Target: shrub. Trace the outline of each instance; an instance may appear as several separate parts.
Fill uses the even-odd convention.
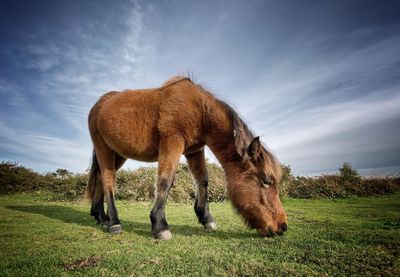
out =
[[[31,170],[19,165],[17,162],[4,161],[0,163],[0,194],[8,194],[13,193],[30,191],[34,191],[40,188],[42,184],[42,176],[36,173]]]
[[[209,176],[209,184],[210,184],[208,188],[209,196],[209,200],[213,202],[221,202],[227,199],[226,180],[225,174],[223,170],[220,166],[216,164],[208,163],[207,165]]]
[[[332,199],[346,196],[346,192],[344,187],[340,186],[339,176],[333,175],[323,175],[316,177],[296,177],[288,189],[288,196],[296,198],[323,198]]]
[[[156,184],[157,168],[143,167],[133,171],[121,170],[117,172],[116,182],[117,188],[117,198],[122,199],[140,201],[152,201],[154,198],[154,193]],[[178,167],[173,187],[170,192],[168,200],[174,202],[190,202],[194,200],[195,196],[195,189],[194,180],[188,168],[187,164],[180,164]],[[208,164],[209,178],[209,201],[223,201],[226,197],[225,177],[222,168],[214,164]]]
[[[379,196],[400,191],[400,176],[361,178],[357,171],[352,168],[350,164],[344,163],[337,174],[325,175],[314,177],[293,176],[289,165],[282,164],[282,180],[280,186],[280,197],[309,198],[324,198],[331,199],[358,196]],[[84,198],[88,174],[75,174],[63,169],[58,169],[52,173],[41,175],[13,162],[1,162],[0,167],[0,194],[42,191],[48,192],[52,200],[72,200]],[[140,201],[153,201],[157,169],[152,167],[143,167],[132,171],[126,170],[118,170],[116,178],[117,199]],[[170,192],[169,201],[176,202],[192,202],[195,197],[195,185],[187,164],[179,164],[173,188]],[[227,198],[226,193],[226,184],[225,175],[221,167],[215,164],[207,164],[209,175],[209,200],[215,202],[223,201]]]
[[[55,177],[51,174],[44,175],[44,184],[42,187],[43,190],[51,193],[50,199],[55,200],[75,200],[80,199],[84,197],[86,188],[87,180],[87,174],[70,174],[67,176],[59,177]]]
[[[361,179],[361,177],[356,169],[353,169],[350,163],[346,162],[345,161],[341,168],[339,168],[339,170],[342,184],[343,183],[356,184],[360,183]]]
[[[379,196],[400,191],[400,176],[374,177],[362,178],[356,170],[352,168],[350,164],[345,162],[339,170],[339,174],[334,174],[311,177],[307,177],[299,176],[295,177],[291,174],[290,167],[285,165],[282,166],[283,174],[281,185],[283,188],[284,195],[295,198],[321,198],[332,199],[359,196]]]
[[[283,164],[281,165],[282,173],[282,177],[281,182],[279,188],[280,193],[280,197],[284,197],[288,195],[288,189],[293,186],[294,179],[295,179],[293,175],[292,174],[290,166],[285,164]]]
[[[387,194],[396,193],[394,192],[400,191],[400,176],[389,176],[385,178],[378,177],[374,177],[362,179],[361,184],[361,195],[366,196],[381,196]]]
[[[70,176],[74,174],[66,169],[59,168],[52,174],[54,175],[61,178],[65,178]]]
[[[116,195],[117,199],[133,200],[138,201],[147,201],[153,199],[156,179],[156,168],[139,168],[133,171],[130,171],[122,169],[117,172],[116,181],[116,188],[117,192]]]

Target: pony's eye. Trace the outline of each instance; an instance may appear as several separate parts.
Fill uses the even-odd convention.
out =
[[[263,187],[268,188],[269,188],[272,183],[272,182],[266,175],[263,179],[262,177],[262,181]]]

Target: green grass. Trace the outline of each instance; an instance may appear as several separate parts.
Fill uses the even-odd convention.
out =
[[[94,275],[137,276],[245,276],[346,275],[385,275],[400,276],[399,252],[400,248],[400,193],[389,197],[348,199],[335,201],[287,199],[284,203],[289,219],[289,230],[283,237],[259,238],[255,231],[247,230],[241,220],[232,210],[229,203],[211,204],[211,210],[220,228],[217,232],[206,232],[197,222],[191,205],[185,205],[169,203],[166,212],[173,236],[173,240],[160,242],[152,239],[148,217],[152,203],[131,203],[121,201],[117,203],[124,231],[121,235],[110,235],[97,226],[88,214],[89,206],[87,202],[47,202],[43,196],[17,195],[0,197],[0,276]]]

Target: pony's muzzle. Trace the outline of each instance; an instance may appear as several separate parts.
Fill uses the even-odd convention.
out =
[[[271,226],[266,229],[259,229],[258,231],[260,235],[260,236],[267,237],[272,237],[278,235],[283,235],[283,233],[287,231],[288,228],[287,223],[281,223],[283,224],[279,224],[279,227],[277,231],[274,231],[272,227],[273,226]]]
[[[271,226],[266,229],[259,229],[258,231],[260,236],[265,237],[272,237],[278,234],[272,230],[274,229]]]
[[[283,233],[287,231],[288,228],[287,223],[283,223],[281,224],[280,224],[279,228],[277,233],[279,234],[277,235],[282,235]]]

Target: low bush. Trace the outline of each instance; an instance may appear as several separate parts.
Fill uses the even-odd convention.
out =
[[[345,163],[336,174],[325,175],[313,177],[296,176],[292,174],[290,166],[282,164],[282,180],[280,186],[280,196],[298,198],[320,198],[331,199],[358,196],[379,196],[400,191],[400,176],[362,178],[350,164]],[[0,194],[7,194],[23,192],[32,192],[43,191],[48,192],[51,200],[72,200],[84,198],[88,174],[75,174],[63,169],[58,169],[54,172],[42,175],[13,162],[1,162],[0,167]],[[157,169],[153,167],[145,167],[134,170],[118,170],[116,178],[117,199],[140,201],[153,201]],[[186,164],[179,164],[173,188],[170,192],[169,201],[183,203],[192,202],[195,197],[195,187],[193,178]],[[207,164],[209,175],[209,200],[213,202],[220,202],[226,200],[226,182],[224,173],[221,167],[215,164]]]
[[[395,193],[395,192],[400,191],[400,176],[389,176],[385,178],[375,177],[374,177],[363,179],[362,178],[361,185],[361,191],[360,195],[365,196],[381,196],[383,195]]]
[[[30,169],[24,167],[15,162],[0,162],[0,194],[8,194],[20,192],[33,191],[40,189],[43,185],[43,178],[40,174],[36,173]]]
[[[0,165],[0,194],[9,194],[23,192],[34,192],[41,191],[49,193],[50,200],[74,200],[84,198],[88,177],[88,173],[80,174],[75,174],[63,169],[58,169],[54,172],[43,175],[36,173],[31,170],[12,162],[2,162]],[[117,192],[116,197],[120,200],[149,201],[153,201],[156,181],[156,177],[157,169],[153,167],[143,167],[132,171],[122,169],[117,172],[116,177],[116,188]],[[193,178],[186,164],[180,164],[178,168],[173,188],[170,192],[169,201],[176,202],[185,203],[193,201],[195,197],[195,187]],[[209,197],[210,201],[223,201],[226,197],[226,192],[225,177],[222,168],[214,164],[208,164],[209,180],[212,185],[209,188]]]
[[[140,201],[152,201],[154,197],[157,169],[150,167],[144,167],[133,171],[121,170],[117,172],[116,182],[117,190],[117,198],[122,199]],[[187,203],[193,201],[195,197],[195,189],[194,180],[188,168],[187,164],[180,164],[178,167],[174,183],[173,189],[171,189],[168,199],[173,202]],[[222,168],[214,164],[208,164],[209,180],[210,184],[209,189],[209,200],[214,202],[226,200],[226,192],[225,177]]]
[[[133,200],[140,201],[147,201],[153,199],[155,182],[156,182],[156,168],[147,167],[149,168],[138,168],[137,170],[131,171],[126,170],[122,169],[117,172],[116,181],[116,195],[117,199]]]
[[[296,177],[290,185],[287,191],[287,195],[290,197],[299,198],[325,198],[330,199],[343,197],[347,197],[347,192],[344,187],[340,185],[340,177],[333,175],[324,175],[316,178],[306,177]]]
[[[51,200],[74,200],[79,199],[84,197],[86,188],[87,180],[87,174],[71,174],[65,177],[53,176],[50,174],[48,174],[43,177],[44,179],[42,190],[50,192],[50,196]]]
[[[284,195],[295,198],[324,198],[328,199],[343,198],[358,196],[379,196],[400,191],[400,177],[398,176],[374,177],[362,178],[357,171],[358,170],[353,169],[349,163],[344,163],[337,174],[324,175],[313,177],[296,176],[291,175],[290,167],[286,165],[283,166],[283,176],[282,180]]]

